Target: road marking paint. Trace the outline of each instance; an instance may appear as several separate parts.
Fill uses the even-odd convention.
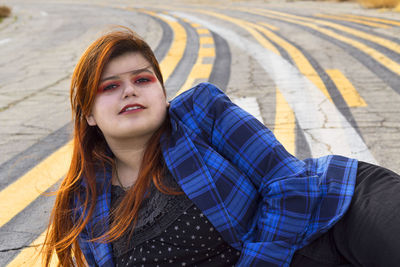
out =
[[[208,36],[209,32],[208,29],[200,28],[197,30],[197,33],[201,35],[202,34],[207,34]]]
[[[390,40],[370,34],[348,27],[331,22],[326,21],[322,20],[309,18],[298,16],[276,11],[268,10],[257,11],[253,10],[252,13],[258,14],[282,20],[286,20],[283,18],[290,18],[309,22],[316,23],[336,29],[353,35],[361,38],[367,40],[374,42],[391,50],[397,53],[400,53],[400,45]],[[297,21],[293,23],[298,23],[303,25],[307,25],[303,22]],[[319,29],[324,29],[312,24],[308,24],[313,26]],[[335,32],[325,29],[333,34]],[[348,40],[349,38],[344,37]]]
[[[196,10],[196,12],[199,12],[213,16],[230,22],[245,29],[251,33],[255,39],[259,42],[267,49],[279,55],[280,55],[280,53],[278,49],[270,42],[266,39],[258,32],[253,28],[250,26],[254,26],[255,24],[239,19],[238,19],[225,15],[214,12],[203,10]]]
[[[274,52],[278,55],[280,55],[279,51],[268,41],[261,35],[256,31],[252,29],[255,29],[264,34],[270,39],[275,42],[288,52],[288,53],[292,58],[302,74],[312,81],[325,95],[328,99],[332,101],[331,97],[324,83],[316,71],[305,56],[294,46],[289,43],[281,38],[271,31],[256,24],[247,22],[243,20],[238,19],[228,16],[224,15],[214,12],[202,10],[198,10],[195,12],[199,12],[214,16],[224,20],[229,21],[239,26],[244,28],[250,32],[256,40],[260,42],[265,48],[270,50]]]
[[[375,159],[362,139],[357,132],[337,109],[314,84],[307,79],[294,67],[288,62],[281,57],[270,51],[265,49],[257,43],[243,37],[227,28],[213,24],[209,21],[201,19],[193,15],[187,13],[175,11],[173,13],[179,16],[201,24],[221,36],[240,49],[245,53],[247,53],[257,61],[271,77],[294,112],[296,116],[298,124],[303,131],[311,150],[312,156],[316,157],[328,154],[335,154],[353,157],[369,162],[376,163]]]
[[[239,107],[243,109],[259,120],[260,122],[264,124],[264,122],[262,118],[260,109],[256,98],[254,97],[241,97],[237,98],[232,98],[232,102],[239,106]]]
[[[335,84],[338,89],[349,107],[363,107],[367,106],[366,102],[365,101],[359,94],[352,84],[340,70],[336,69],[329,69],[331,70],[326,70],[326,72],[330,77]]]
[[[316,14],[313,16],[324,18],[332,19],[336,20],[347,21],[356,23],[373,27],[382,28],[386,29],[390,27],[389,25],[373,22],[363,21],[363,20],[352,18],[348,18],[340,16],[323,14]]]
[[[157,14],[153,12],[145,10],[139,10],[139,11],[159,18],[167,23],[172,29],[174,33],[174,39],[170,48],[165,58],[160,64],[160,68],[162,72],[165,81],[169,76],[170,76],[182,58],[184,53],[185,47],[186,49],[187,36],[186,32],[182,25],[174,18],[165,14],[160,14],[162,13]]]
[[[271,30],[275,31],[279,31],[279,28],[270,24],[269,24],[265,22],[258,22],[255,24],[260,25],[262,25],[270,29]]]
[[[342,16],[357,18],[364,20],[371,21],[375,21],[384,23],[397,26],[400,26],[400,22],[398,21],[387,19],[373,17],[363,16],[356,15],[350,14],[343,14]]]
[[[295,155],[295,126],[296,126],[294,113],[283,95],[277,87],[276,92],[276,104],[275,123],[273,132],[276,137],[284,147],[287,151],[293,155]]]
[[[264,48],[269,50],[275,53],[275,54],[280,55],[280,53],[278,49],[268,40],[263,36],[256,30],[254,28],[252,23],[241,23],[235,19],[230,22],[232,22],[242,27],[248,31]],[[226,17],[228,16],[222,16],[224,17],[219,17],[221,18]]]
[[[205,32],[211,35],[210,31],[200,25],[196,29],[197,34],[200,32],[204,35],[199,37],[199,47],[198,56],[196,61],[190,73],[185,82],[175,95],[178,95],[187,90],[191,88],[198,79],[208,79],[211,73],[213,64],[203,64],[205,58],[215,57],[215,47],[203,47],[206,45],[214,44],[213,38],[209,36],[204,36]]]
[[[201,27],[201,25],[197,23],[191,23],[191,25],[193,28],[197,28]]]
[[[72,154],[72,142],[70,142],[60,148],[16,181],[8,186],[0,192],[0,227],[10,221],[11,219],[25,208],[38,197],[54,184],[63,176],[68,172]]]
[[[352,46],[365,53],[374,59],[379,63],[396,74],[400,75],[400,64],[392,60],[380,52],[360,42],[336,33],[334,31],[324,28],[318,26],[310,23],[300,21],[295,19],[285,18],[281,16],[267,14],[265,16],[274,18],[305,26],[313,29],[324,34],[333,38],[339,40]],[[397,47],[400,47],[400,46],[396,44]],[[393,46],[391,50],[394,50]]]
[[[201,53],[202,51],[202,56],[205,57],[214,57],[217,55],[215,54],[216,52],[214,47],[203,47]]]
[[[276,43],[284,49],[291,57],[301,73],[317,86],[328,99],[332,101],[331,97],[324,83],[318,73],[314,68],[309,61],[303,54],[300,50],[291,44],[274,33],[262,27],[257,25],[252,25],[261,32],[265,34],[268,38]]]
[[[208,36],[200,36],[200,44],[214,44],[214,41],[212,37]],[[210,32],[206,29],[201,29],[204,31],[205,30],[209,33]]]

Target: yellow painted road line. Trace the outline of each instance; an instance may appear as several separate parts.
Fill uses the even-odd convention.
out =
[[[191,23],[191,26],[194,28],[199,28],[202,26],[200,24],[196,23]],[[190,21],[185,20],[188,22]]]
[[[0,221],[0,227],[9,221],[49,188],[57,182],[67,171],[70,165],[72,153],[72,141],[71,141],[53,153],[27,173],[0,192]],[[40,249],[40,245],[43,243],[45,232],[44,232],[27,248],[23,249],[12,262],[7,265],[13,267],[28,266],[32,267],[37,266],[41,266],[38,253]],[[51,266],[56,266],[54,261]]]
[[[275,125],[273,133],[286,150],[293,155],[295,155],[295,126],[296,128],[295,119],[295,115],[293,111],[278,88],[276,90],[276,106]]]
[[[213,64],[207,63],[202,63],[205,58],[215,57],[215,50],[214,41],[209,30],[198,25],[199,26],[195,28],[197,33],[202,35],[199,39],[199,47],[198,56],[196,61],[188,77],[185,82],[180,89],[176,94],[176,96],[187,90],[191,88],[194,84],[196,80],[201,79],[208,79],[210,76],[212,70]],[[204,36],[207,32],[209,36]]]
[[[318,26],[314,24],[305,22],[295,19],[293,19],[282,16],[267,14],[263,14],[265,16],[301,25],[311,28],[315,30],[333,38],[339,40],[352,46],[372,57],[374,59],[379,63],[400,76],[400,64],[392,60],[380,52],[358,41],[345,36],[339,34],[331,30],[324,28]]]
[[[209,30],[204,28],[199,28],[197,31],[197,32],[199,35],[206,34],[208,35],[209,34]]]
[[[255,24],[260,25],[264,25],[262,26],[266,27],[271,30],[275,31],[279,31],[279,28],[268,23],[264,22],[258,22]]]
[[[352,18],[357,18],[362,20],[371,21],[381,22],[384,23],[396,26],[400,26],[400,22],[388,19],[379,18],[373,17],[363,16],[348,14],[344,14],[341,16],[344,16]]]
[[[250,32],[253,36],[262,46],[271,51],[279,55],[281,54],[278,49],[262,35],[258,32],[261,32],[267,36],[271,40],[275,42],[288,52],[297,66],[300,72],[319,88],[326,97],[331,100],[331,97],[324,83],[320,77],[317,72],[308,60],[297,48],[286,41],[271,31],[259,25],[235,18],[210,11],[200,10],[201,13],[203,13],[214,16],[223,20],[225,20],[235,24],[245,29]]]
[[[21,211],[51,186],[64,176],[70,165],[72,149],[72,141],[65,146],[61,148],[48,157],[52,160],[48,162],[43,162],[36,166],[30,173],[33,172],[30,176],[24,175],[11,185],[0,192],[0,227]],[[150,15],[153,15],[167,22],[174,32],[175,37],[169,51],[166,56],[160,64],[160,67],[165,66],[163,70],[164,79],[167,80],[172,73],[170,64],[175,68],[182,57],[179,52],[183,44],[183,52],[186,46],[186,32],[183,27],[172,22],[172,20],[170,25],[165,17],[158,16],[154,13],[144,12]],[[10,266],[28,266],[32,267],[41,266],[39,259],[33,262],[34,258],[33,255],[39,251],[33,248],[38,244],[42,244],[44,239],[45,231],[29,247],[24,249],[15,257]],[[40,178],[40,187],[32,182]],[[44,184],[45,178],[51,176],[51,180]],[[28,264],[20,264],[25,262],[30,259],[33,260]],[[170,51],[177,48],[177,53]],[[10,190],[6,191],[10,186],[12,186]],[[42,190],[34,190],[39,187]],[[17,203],[10,206],[9,203]],[[184,39],[185,43],[181,44]],[[34,180],[32,177],[36,177]]]
[[[230,19],[234,19],[230,22],[236,23],[234,24],[240,25],[250,33],[258,42],[260,44],[265,48],[273,52],[278,55],[280,55],[280,53],[278,49],[268,40],[265,38],[256,30],[254,28],[252,23],[240,22],[236,19],[232,18]]]
[[[201,36],[200,39],[200,43],[203,44],[214,44],[214,41],[212,37],[210,36]],[[204,30],[202,31],[207,30],[208,34],[209,33],[208,29],[201,29]]]
[[[72,154],[72,142],[70,142],[60,148],[20,178],[8,186],[0,192],[0,227],[10,221],[11,219],[25,208],[38,197],[54,184],[63,176],[64,176],[69,168]]]
[[[202,10],[195,10],[195,12],[202,13],[216,17],[223,20],[228,21],[248,31],[263,47],[279,55],[280,55],[280,53],[278,49],[270,42],[266,39],[258,32],[253,28],[250,26],[256,25],[240,19],[239,19],[218,13],[210,11]]]
[[[326,72],[330,77],[335,84],[338,89],[349,107],[363,107],[367,106],[366,102],[365,101],[359,94],[352,84],[340,70],[336,69],[329,69],[331,70],[326,70]]]
[[[210,11],[200,10],[200,12],[217,17],[224,20],[229,21],[249,31],[258,42],[267,49],[272,51],[277,54],[280,55],[279,51],[273,46],[271,42],[267,41],[259,32],[261,32],[267,36],[271,40],[275,42],[288,52],[291,57],[301,73],[317,86],[327,98],[331,100],[331,97],[324,83],[320,77],[317,72],[308,60],[297,48],[286,41],[271,31],[259,25],[235,18]]]
[[[354,18],[348,18],[340,16],[323,14],[316,14],[315,16],[323,18],[333,19],[336,20],[347,21],[356,23],[373,27],[382,28],[386,29],[390,27],[388,25],[375,22],[371,22],[358,19]]]
[[[158,18],[166,22],[170,26],[174,33],[174,40],[165,58],[160,64],[160,68],[162,72],[165,82],[172,73],[182,58],[186,47],[187,39],[187,35],[185,30],[181,24],[177,20],[169,19],[165,16],[159,16],[157,13],[145,10],[139,10],[139,12],[145,13]]]
[[[332,101],[331,97],[324,83],[317,72],[306,57],[305,57],[301,51],[291,44],[274,33],[258,25],[254,24],[253,23],[253,27],[265,34],[268,38],[276,43],[286,51],[293,60],[295,64],[298,68],[300,72],[319,88],[322,92],[328,99]]]
[[[266,14],[276,15],[273,17],[279,19],[289,18],[308,22],[315,23],[333,28],[353,35],[358,37],[369,41],[374,42],[395,52],[400,54],[400,45],[390,40],[354,29],[341,25],[335,23],[322,20],[303,17],[275,11],[267,10],[263,9],[262,11],[257,10],[257,11],[254,10],[250,12],[253,13],[270,17],[272,17]]]

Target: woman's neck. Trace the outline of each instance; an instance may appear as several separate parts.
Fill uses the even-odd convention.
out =
[[[116,170],[113,175],[113,184],[120,185],[124,187],[128,187],[133,185],[137,179],[143,158],[145,150],[147,146],[147,140],[129,140],[114,142],[110,140],[106,140],[115,157],[115,164]],[[118,178],[115,176],[118,175]]]

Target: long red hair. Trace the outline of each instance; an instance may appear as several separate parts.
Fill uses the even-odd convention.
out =
[[[78,243],[78,235],[82,232],[92,216],[98,194],[96,186],[96,172],[102,171],[106,173],[106,166],[113,166],[113,159],[109,151],[108,146],[101,132],[97,126],[89,126],[86,120],[91,111],[104,67],[112,59],[128,52],[140,52],[151,65],[156,76],[162,85],[165,94],[162,75],[157,61],[149,45],[128,28],[123,27],[104,35],[91,44],[82,56],[75,68],[71,81],[70,98],[74,125],[73,146],[73,153],[70,167],[57,193],[54,207],[52,211],[48,230],[42,251],[43,255],[43,264],[49,267],[54,251],[57,255],[60,266],[85,266],[85,261]],[[168,194],[176,194],[180,193],[165,186],[162,181],[166,169],[163,159],[159,141],[162,134],[169,131],[169,121],[168,116],[163,125],[155,132],[147,145],[137,180],[135,184],[126,195],[113,214],[113,223],[105,234],[99,237],[94,237],[93,241],[109,242],[117,239],[129,230],[132,232],[142,200],[152,181],[159,190]],[[83,205],[83,214],[87,216],[82,216],[75,221],[71,221],[74,215],[74,207],[70,205],[76,198],[81,196],[81,190],[85,190],[84,198],[80,200]],[[81,187],[83,181],[87,186]]]

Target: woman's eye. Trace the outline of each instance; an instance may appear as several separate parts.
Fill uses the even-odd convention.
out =
[[[152,83],[156,81],[157,80],[155,76],[150,76],[146,75],[144,76],[139,76],[134,79],[134,83],[139,84],[143,84]]]
[[[146,83],[152,81],[148,78],[142,77],[143,78],[139,78],[135,80],[135,83]]]
[[[109,84],[101,87],[100,91],[103,92],[112,90],[118,87],[118,84],[116,84],[112,83],[114,84]]]

